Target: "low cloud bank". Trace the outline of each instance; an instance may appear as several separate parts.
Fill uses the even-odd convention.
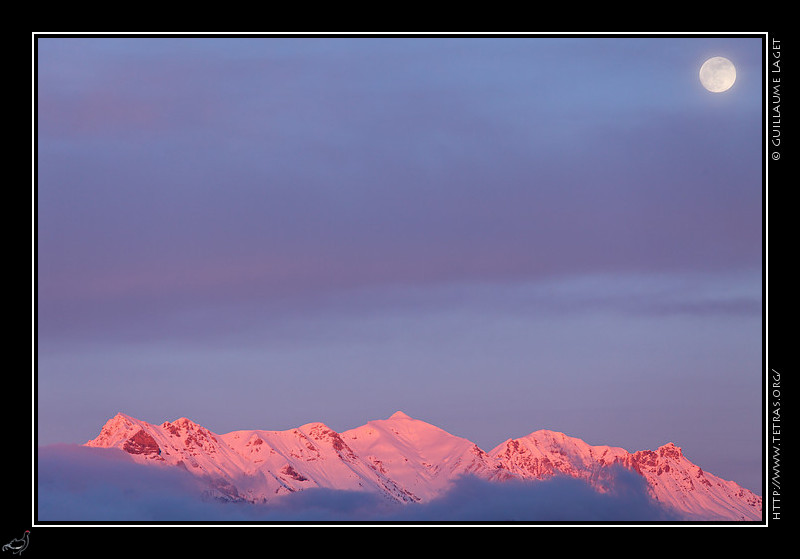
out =
[[[623,469],[617,471],[613,491],[599,493],[580,480],[569,478],[555,478],[547,481],[495,483],[468,477],[459,480],[447,494],[436,500],[423,504],[399,505],[373,494],[322,489],[312,489],[280,498],[266,506],[243,503],[222,503],[203,496],[204,485],[194,476],[177,468],[161,468],[136,464],[122,451],[66,445],[39,448],[37,479],[37,500],[38,520],[50,522],[170,522],[209,521],[229,523],[246,522],[500,522],[517,523],[593,521],[597,522],[666,521],[681,520],[648,498],[643,478]]]

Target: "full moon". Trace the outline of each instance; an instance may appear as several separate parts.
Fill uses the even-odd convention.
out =
[[[699,76],[702,85],[709,91],[717,93],[728,90],[734,83],[736,79],[736,71],[735,67],[731,61],[723,57],[714,57],[705,61],[700,69]]]

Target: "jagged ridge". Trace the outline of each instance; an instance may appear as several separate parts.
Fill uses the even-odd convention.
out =
[[[518,439],[509,439],[488,453],[469,441],[398,411],[386,420],[374,420],[360,427],[340,433],[318,422],[283,431],[245,430],[218,435],[186,418],[154,425],[120,413],[106,423],[98,436],[85,445],[121,449],[142,463],[181,467],[207,481],[207,494],[223,500],[267,503],[278,496],[315,487],[376,493],[391,501],[403,503],[424,502],[443,495],[460,476],[471,475],[491,481],[543,479],[561,474],[585,480],[599,491],[607,491],[613,466],[620,466],[640,474],[646,481],[653,499],[681,513],[686,519],[709,520],[761,520],[762,498],[732,481],[723,480],[692,464],[672,442],[653,450],[643,450],[631,453],[619,447],[592,446],[579,439],[552,431],[540,430]]]

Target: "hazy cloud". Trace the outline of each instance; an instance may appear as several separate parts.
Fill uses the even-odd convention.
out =
[[[443,497],[425,504],[398,505],[373,494],[316,489],[285,496],[267,505],[255,505],[247,503],[222,503],[202,496],[204,486],[193,476],[176,468],[161,468],[136,464],[120,451],[60,445],[39,448],[37,505],[39,521],[97,521],[166,522],[217,521],[227,523],[248,522],[419,522],[430,523],[453,522],[503,522],[516,523],[596,521],[668,521],[677,519],[648,498],[643,478],[624,470],[617,472],[614,489],[600,494],[579,479],[559,478],[546,481],[494,483],[472,478],[463,478]]]

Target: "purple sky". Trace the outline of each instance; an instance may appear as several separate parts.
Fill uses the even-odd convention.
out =
[[[761,493],[762,253],[762,46],[760,38],[538,38],[305,38],[127,39],[40,38],[37,42],[37,391],[39,444],[86,442],[118,411],[155,423],[186,416],[217,433],[249,428],[286,429],[318,420],[341,432],[400,410],[473,441],[487,451],[505,440],[543,428],[634,451],[674,442],[701,468]],[[737,81],[730,91],[712,95],[697,80],[701,63],[711,56],[727,56],[737,67]]]

